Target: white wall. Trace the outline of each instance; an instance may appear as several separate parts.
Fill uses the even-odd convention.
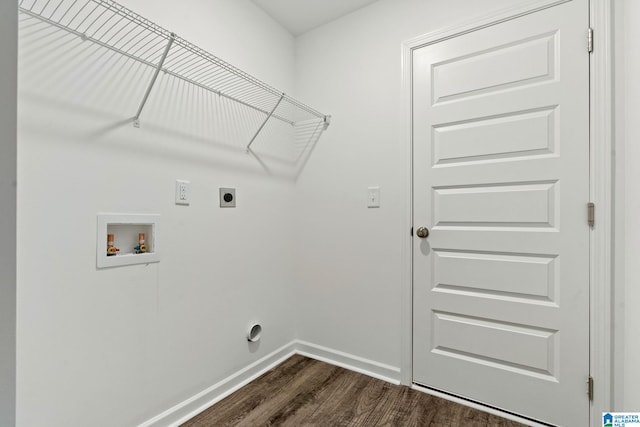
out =
[[[212,112],[214,97],[162,75],[142,116],[142,128],[134,129],[130,123],[149,79],[149,71],[59,31],[34,31],[21,30],[18,127],[18,314],[17,423],[21,426],[128,426],[140,424],[292,341],[296,335],[293,306],[293,274],[290,261],[293,181],[276,173],[269,174],[257,159],[243,152],[248,123],[223,121],[226,110]],[[293,84],[293,38],[248,0],[121,0],[124,5],[281,89],[290,90]],[[160,213],[161,263],[96,270],[96,214],[100,212]],[[175,178],[191,180],[192,200],[188,207],[174,205]],[[218,208],[218,187],[237,187],[237,209]],[[264,326],[261,344],[249,346],[244,335],[247,324],[258,319]]]
[[[319,143],[298,183],[296,190],[296,233],[305,250],[299,250],[296,262],[298,277],[299,333],[300,339],[398,368],[402,365],[401,342],[401,299],[407,271],[402,257],[408,228],[407,223],[409,204],[408,182],[409,154],[407,141],[403,139],[401,47],[402,42],[420,35],[483,16],[490,12],[517,4],[508,0],[474,2],[466,1],[382,0],[352,14],[303,35],[296,40],[296,92],[300,98],[333,115],[332,124]],[[367,186],[381,186],[381,209],[368,209],[366,199]]]
[[[290,92],[295,78],[295,95],[317,109],[334,115],[334,122],[321,139],[295,186],[290,179],[267,171],[256,159],[243,155],[241,136],[235,128],[204,116],[202,108],[212,102],[208,96],[161,77],[143,117],[142,129],[133,129],[127,120],[135,111],[149,74],[53,34],[39,40],[28,36],[20,47],[18,242],[18,426],[75,426],[101,415],[93,425],[133,425],[146,420],[296,338],[394,367],[401,367],[403,247],[408,206],[407,189],[408,147],[402,137],[401,41],[515,4],[513,0],[469,1],[384,0],[299,37],[295,40],[248,0],[187,0],[178,8],[171,0],[121,0],[125,5],[277,87]],[[618,204],[617,250],[627,262],[615,265],[629,308],[640,304],[637,286],[640,271],[634,259],[639,252],[640,231],[635,223],[639,152],[633,147],[640,95],[634,79],[640,68],[630,40],[640,13],[633,0],[624,0],[624,13],[617,13],[618,36],[627,40],[618,56],[617,106]],[[163,256],[161,264],[99,271],[95,269],[95,215],[99,212],[161,213]],[[625,351],[616,353],[626,364],[616,375],[623,383],[619,409],[636,410],[640,401],[635,326],[640,325],[638,310],[625,310],[620,316],[628,325],[618,343]],[[193,200],[189,208],[172,204],[174,179],[191,179]],[[243,336],[246,322],[258,318],[266,328],[260,348],[249,348]],[[239,206],[235,211],[217,209],[217,187],[237,186]],[[366,209],[366,187],[382,186],[381,209]],[[104,411],[105,402],[118,411]]]
[[[0,125],[0,330],[0,426],[11,426],[15,425],[16,325],[16,254],[15,250],[16,236],[16,173],[17,151],[16,129],[17,37],[17,2],[0,2],[0,83]]]
[[[615,88],[616,102],[616,172],[617,245],[616,270],[617,276],[616,319],[619,330],[616,334],[616,359],[618,371],[615,378],[618,382],[616,389],[616,410],[637,411],[640,406],[640,365],[639,361],[640,343],[637,332],[640,327],[640,264],[636,261],[640,253],[640,225],[637,214],[640,210],[640,170],[638,166],[640,159],[640,128],[637,121],[640,116],[640,56],[637,50],[637,26],[640,21],[640,4],[633,0],[615,1],[616,55],[616,84]]]
[[[297,39],[296,88],[299,97],[333,115],[333,123],[318,145],[297,185],[297,235],[309,242],[297,258],[298,295],[300,315],[299,335],[300,339],[397,367],[401,366],[401,304],[403,269],[403,237],[408,205],[405,172],[409,166],[406,141],[402,140],[402,122],[400,45],[404,40],[482,15],[494,9],[516,4],[508,1],[477,2],[455,1],[381,0],[348,16],[303,35]],[[634,0],[616,1],[616,77],[616,218],[615,394],[616,410],[636,410],[640,405],[640,341],[637,336],[640,319],[640,266],[635,260],[640,254],[640,226],[635,213],[640,210],[640,169],[636,166],[640,161],[640,129],[637,124],[640,113],[640,56],[637,52],[635,30],[640,19],[640,4]],[[366,187],[378,184],[382,189],[382,208],[366,209]]]

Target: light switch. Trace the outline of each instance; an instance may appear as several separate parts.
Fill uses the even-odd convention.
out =
[[[368,199],[368,207],[371,208],[379,208],[380,206],[380,187],[370,187],[369,186],[367,195]]]

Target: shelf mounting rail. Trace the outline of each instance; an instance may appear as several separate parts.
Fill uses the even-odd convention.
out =
[[[317,120],[325,130],[330,122],[330,117],[289,96],[258,79],[141,16],[112,0],[19,0],[20,13],[76,35],[85,41],[89,41],[146,65],[155,70],[137,112],[133,118],[134,126],[138,127],[141,115],[161,71],[168,75],[216,94],[222,97],[264,114],[265,119],[247,145],[248,151],[269,120],[276,119],[295,127],[299,123]]]

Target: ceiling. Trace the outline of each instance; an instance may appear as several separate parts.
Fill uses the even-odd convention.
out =
[[[369,4],[373,3],[378,0],[250,0],[255,4],[261,8],[291,33],[292,35],[297,36],[319,26],[348,14]]]

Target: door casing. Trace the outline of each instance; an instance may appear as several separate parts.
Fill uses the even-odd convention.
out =
[[[599,425],[602,412],[614,410],[613,394],[612,316],[613,228],[613,178],[614,170],[612,165],[613,139],[612,91],[613,75],[613,0],[589,0],[590,27],[594,29],[594,50],[590,57],[590,198],[595,204],[596,222],[590,233],[590,372],[594,380],[594,398],[591,404],[591,423],[593,427]],[[459,25],[435,31],[406,41],[402,43],[402,138],[406,164],[405,173],[405,235],[403,244],[402,307],[402,349],[401,383],[412,387],[413,371],[412,348],[412,277],[413,273],[411,228],[413,224],[412,212],[413,176],[412,163],[411,62],[412,50],[507,20],[561,4],[572,0],[534,0],[512,8],[504,9]],[[585,25],[585,50],[587,45],[587,29]],[[453,398],[461,403],[469,405],[466,401]],[[425,391],[421,387],[413,387]]]

